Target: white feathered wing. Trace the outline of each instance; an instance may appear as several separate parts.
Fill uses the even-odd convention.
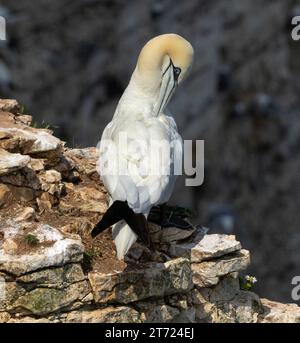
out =
[[[110,196],[110,204],[117,200],[127,201],[129,206],[137,213],[142,213],[147,217],[152,206],[164,203],[168,201],[173,190],[176,177],[174,173],[174,164],[181,167],[182,155],[182,141],[173,118],[162,114],[157,117],[139,115],[135,116],[117,116],[108,124],[103,133],[100,146],[100,174],[104,184]],[[113,226],[113,238],[116,245],[118,258],[123,259],[129,249],[138,237],[123,220]],[[169,148],[158,151],[157,146],[163,141],[168,144]]]

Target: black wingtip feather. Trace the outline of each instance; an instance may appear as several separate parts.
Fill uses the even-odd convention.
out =
[[[99,234],[111,226],[115,224],[121,220],[125,220],[129,226],[140,239],[144,244],[152,250],[155,250],[151,239],[147,220],[143,214],[137,214],[129,207],[127,202],[123,201],[115,201],[109,208],[103,216],[99,223],[95,227],[90,234],[94,238]]]

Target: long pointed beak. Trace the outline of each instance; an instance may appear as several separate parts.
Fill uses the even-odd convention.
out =
[[[164,73],[162,79],[162,81],[159,96],[157,102],[154,108],[154,115],[157,116],[164,111],[172,96],[176,88],[178,83],[177,80],[175,80],[174,76],[173,65],[171,62],[169,66],[167,69]]]

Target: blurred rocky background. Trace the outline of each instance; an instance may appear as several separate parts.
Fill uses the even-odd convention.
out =
[[[128,82],[140,49],[147,40],[161,33],[174,32],[186,37],[195,47],[195,63],[191,74],[170,105],[184,139],[205,139],[205,182],[199,188],[184,187],[184,177],[179,181],[172,202],[188,207],[196,212],[196,221],[212,228],[212,232],[235,233],[245,248],[252,251],[252,266],[250,272],[258,278],[256,289],[260,296],[291,303],[291,278],[300,273],[300,177],[299,93],[300,87],[300,43],[291,39],[291,17],[300,14],[300,1],[290,0],[191,0],[183,2],[172,0],[147,0],[143,1],[99,0],[1,0],[0,13],[7,20],[7,41],[0,41],[0,98],[17,98],[34,119],[34,126],[53,128],[57,136],[66,141],[70,147],[96,146],[103,129],[111,118],[119,98]]]

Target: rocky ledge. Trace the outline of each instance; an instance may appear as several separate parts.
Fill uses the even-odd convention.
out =
[[[206,234],[206,230],[196,227],[190,230],[171,228],[161,230],[159,226],[151,225],[151,234],[157,250],[153,254],[137,242],[133,247],[124,261],[118,261],[110,232],[104,233],[93,242],[90,237],[90,231],[106,209],[106,194],[96,170],[97,154],[96,149],[67,149],[63,142],[53,136],[51,130],[33,128],[31,116],[23,114],[17,102],[13,100],[0,100],[0,322],[137,322],[300,322],[300,308],[296,305],[286,305],[259,298],[255,293],[240,289],[239,272],[245,270],[250,262],[250,255],[232,235]]]

